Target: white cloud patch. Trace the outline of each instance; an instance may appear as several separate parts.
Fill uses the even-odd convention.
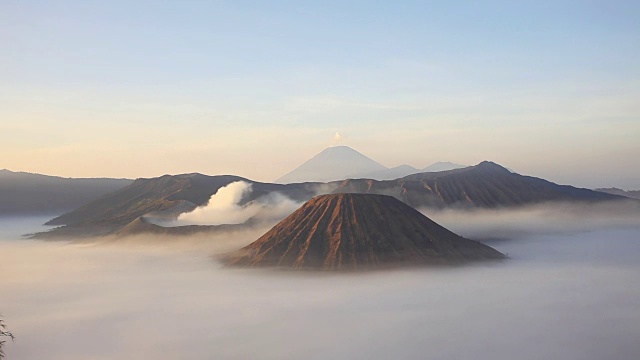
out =
[[[332,142],[332,146],[341,145],[343,141],[343,136],[339,133],[341,132],[336,132],[333,138]]]
[[[252,185],[244,181],[238,181],[221,188],[211,197],[207,205],[199,207],[191,212],[179,215],[177,222],[181,225],[189,224],[208,225],[233,224],[240,224],[252,219],[263,221],[276,221],[285,217],[298,208],[301,204],[277,192],[273,192],[245,204],[241,205],[243,199],[250,195],[252,191]]]

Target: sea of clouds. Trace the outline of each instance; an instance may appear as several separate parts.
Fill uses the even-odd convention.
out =
[[[242,247],[260,235],[255,232],[237,232],[196,239],[167,240],[146,239],[144,247],[134,243],[102,244],[79,244],[18,239],[17,234],[35,230],[30,219],[0,219],[0,274],[0,312],[17,338],[6,346],[7,359],[320,359],[599,359],[633,359],[640,353],[640,261],[640,223],[636,217],[606,207],[574,213],[577,209],[568,205],[561,207],[539,207],[513,212],[495,211],[467,213],[447,212],[431,213],[433,218],[467,236],[487,239],[488,244],[510,255],[507,261],[448,268],[434,268],[343,274],[222,268],[213,255]]]

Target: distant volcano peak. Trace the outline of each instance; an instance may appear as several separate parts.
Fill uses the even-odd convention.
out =
[[[275,181],[278,183],[289,183],[319,181],[330,181],[341,180],[357,176],[361,174],[387,170],[386,167],[348,146],[341,145],[327,148],[323,150],[286,175]]]
[[[384,195],[344,193],[318,196],[312,199],[253,243],[230,256],[227,260],[230,265],[251,266],[273,266],[298,269],[344,270],[365,269],[398,264],[414,264],[419,263],[436,264],[484,259],[496,259],[504,257],[501,253],[481,243],[460,237],[434,222],[414,209],[391,196]]]

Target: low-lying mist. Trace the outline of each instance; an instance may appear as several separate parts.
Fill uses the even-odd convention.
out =
[[[510,239],[537,234],[565,234],[588,231],[604,228],[634,227],[640,225],[640,201],[613,201],[609,202],[594,203],[558,202],[533,205],[507,209],[442,210],[421,209],[422,213],[438,223],[463,236],[478,240],[501,239]]]
[[[633,207],[565,205],[541,206],[512,211],[426,212],[430,217],[464,236],[486,240],[493,247],[510,255],[508,261],[459,267],[400,270],[344,274],[223,268],[212,255],[237,249],[258,238],[265,229],[177,238],[141,236],[120,242],[81,244],[16,240],[11,233],[0,237],[0,274],[0,310],[17,340],[6,344],[7,359],[324,359],[605,359],[633,359],[640,353],[640,287],[637,280],[640,273],[640,223]],[[141,242],[155,246],[135,246]]]

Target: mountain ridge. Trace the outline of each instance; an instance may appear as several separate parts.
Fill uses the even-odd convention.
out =
[[[613,187],[611,188],[598,188],[593,190],[595,191],[602,192],[610,194],[622,196],[634,199],[640,199],[640,190],[625,190]]]
[[[141,216],[157,213],[169,214],[174,216],[189,209],[204,205],[217,190],[235,181],[246,181],[252,185],[252,192],[243,200],[241,205],[271,193],[276,192],[298,202],[306,201],[319,194],[342,193],[357,193],[390,195],[415,208],[443,209],[448,208],[468,209],[479,208],[505,208],[557,201],[572,201],[591,202],[624,200],[628,198],[565,185],[559,185],[542,179],[516,174],[493,162],[485,161],[475,166],[439,172],[413,174],[399,179],[382,181],[367,179],[353,179],[324,183],[305,183],[283,184],[261,183],[231,175],[210,176],[199,174],[166,175],[158,178],[139,179],[129,186],[92,202],[82,207],[51,220],[48,224],[79,228],[107,227],[115,231]]]
[[[566,185],[559,185],[543,179],[513,173],[507,169],[491,161],[483,161],[477,165],[468,167],[439,172],[429,172],[410,175],[400,179],[385,181],[350,179],[343,181],[334,192],[342,192],[375,193],[391,195],[414,207],[445,208],[450,207],[467,208],[471,207],[484,208],[493,208],[525,205],[550,201],[594,201],[619,200],[624,198],[619,196],[595,192],[589,189],[581,189]]]
[[[286,185],[257,182],[241,177],[233,175],[216,175],[212,176],[195,173],[190,174],[166,175],[156,178],[146,178],[136,179],[130,186],[126,187],[75,210],[57,217],[47,222],[46,225],[68,225],[75,226],[109,224],[117,226],[124,226],[135,219],[153,212],[167,212],[177,206],[183,206],[187,202],[200,206],[205,205],[213,195],[221,188],[234,182],[244,181],[252,185],[252,198],[244,201],[245,202],[273,192],[283,191]],[[286,195],[295,200],[302,199],[315,195],[313,184],[287,184]]]
[[[389,168],[379,163],[367,156],[348,146],[342,145],[326,148],[291,171],[273,182],[278,183],[323,182],[336,181],[346,179],[362,179],[391,180],[416,173],[442,171],[466,167],[465,166],[449,162],[437,162],[421,169],[405,164]]]

